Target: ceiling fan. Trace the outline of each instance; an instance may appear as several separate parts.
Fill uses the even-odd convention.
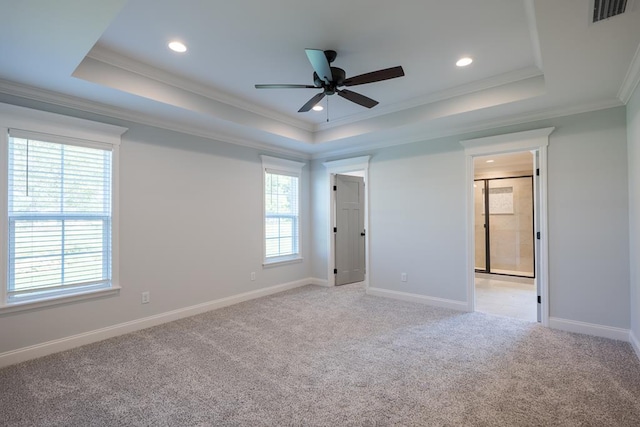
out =
[[[256,84],[255,89],[287,89],[291,88],[314,89],[324,90],[313,97],[298,110],[298,112],[307,112],[327,95],[337,94],[343,98],[367,108],[375,107],[379,102],[355,92],[341,88],[371,83],[404,76],[404,72],[401,66],[394,67],[371,72],[348,78],[344,70],[340,68],[330,66],[337,56],[337,52],[332,50],[305,49],[306,54],[314,70],[313,77],[314,85],[290,84]]]

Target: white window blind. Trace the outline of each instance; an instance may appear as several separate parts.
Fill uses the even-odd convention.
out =
[[[265,264],[269,264],[300,259],[300,189],[301,171],[304,163],[265,156],[261,156],[264,170],[264,258]]]
[[[298,254],[299,231],[298,198],[299,179],[297,176],[287,175],[277,171],[265,170],[265,245],[267,258],[293,255]]]
[[[7,296],[8,302],[16,302],[110,287],[112,278],[112,155],[111,146],[54,137],[47,138],[42,135],[12,130],[9,136],[8,159],[8,267]]]

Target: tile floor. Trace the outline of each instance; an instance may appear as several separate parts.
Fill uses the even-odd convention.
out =
[[[476,274],[475,287],[476,285],[476,311],[497,315],[516,318],[533,322],[537,321],[536,289],[535,288],[534,279],[514,278],[506,276],[484,275]]]

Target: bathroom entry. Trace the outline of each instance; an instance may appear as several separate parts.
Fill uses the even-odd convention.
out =
[[[476,256],[476,271],[492,274],[501,274],[514,276],[535,277],[534,222],[533,189],[533,176],[529,175],[522,176],[508,176],[496,178],[474,179],[475,198]]]
[[[489,313],[532,321],[539,321],[537,297],[536,268],[535,210],[534,193],[534,154],[529,151],[525,152],[474,158],[474,206],[475,250],[475,280],[476,310]]]

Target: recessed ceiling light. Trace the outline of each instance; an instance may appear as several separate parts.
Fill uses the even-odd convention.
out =
[[[486,163],[492,163],[495,161],[493,160],[486,160]]]
[[[180,53],[186,52],[187,48],[184,44],[178,41],[173,41],[168,44],[169,48],[174,51]]]
[[[322,105],[316,105],[311,108],[315,111],[322,111],[324,109]]]
[[[456,62],[456,65],[459,67],[464,67],[470,65],[473,61],[473,59],[469,57],[463,57]]]

